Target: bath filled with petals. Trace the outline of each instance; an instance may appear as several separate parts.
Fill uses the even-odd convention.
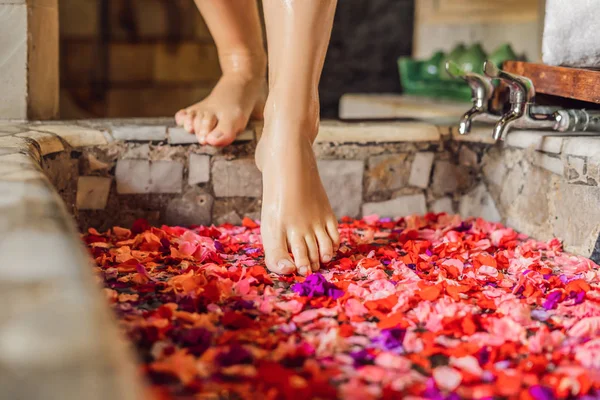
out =
[[[591,260],[563,252],[559,240],[536,241],[496,223],[441,214],[421,217],[346,219],[341,224],[342,245],[335,259],[308,277],[271,275],[265,268],[258,224],[246,219],[243,226],[193,227],[151,227],[139,220],[131,229],[116,227],[103,234],[92,229],[82,236],[96,262],[96,268],[120,324],[138,352],[140,362],[156,398],[186,398],[201,395],[247,399],[395,399],[412,396],[440,399],[477,398],[549,399],[600,395],[600,270]]]

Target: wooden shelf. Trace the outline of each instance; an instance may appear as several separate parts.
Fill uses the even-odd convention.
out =
[[[533,81],[536,92],[544,94],[600,104],[600,71],[594,70],[549,66],[548,65],[513,61],[504,62],[503,68],[505,71],[528,77]]]

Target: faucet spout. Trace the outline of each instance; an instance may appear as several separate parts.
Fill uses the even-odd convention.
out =
[[[472,105],[474,106],[463,115],[459,123],[459,132],[461,135],[465,135],[469,133],[471,129],[472,122],[475,117],[485,112],[485,110],[477,105]]]
[[[494,140],[498,141],[502,139],[505,133],[515,121],[519,120],[523,115],[523,113],[516,109],[512,109],[508,113],[503,115],[500,119],[495,125],[493,131],[493,136]]]

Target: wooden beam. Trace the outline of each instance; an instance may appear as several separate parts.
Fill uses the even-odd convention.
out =
[[[550,66],[542,64],[538,64],[512,61],[509,61],[503,64],[503,69],[508,72],[524,76],[532,80],[537,93],[540,93],[572,99],[600,104],[600,71],[596,70]]]

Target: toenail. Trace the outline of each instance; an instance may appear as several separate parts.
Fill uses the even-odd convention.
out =
[[[216,139],[222,138],[223,134],[222,132],[215,132],[210,135]]]
[[[306,266],[302,266],[298,268],[298,271],[300,275],[307,275],[309,271],[310,268]]]
[[[323,262],[327,262],[331,261],[331,256],[329,255],[324,255],[323,258]]]
[[[280,260],[277,265],[281,271],[283,271],[287,269],[293,268],[293,266],[291,262],[287,260]]]

